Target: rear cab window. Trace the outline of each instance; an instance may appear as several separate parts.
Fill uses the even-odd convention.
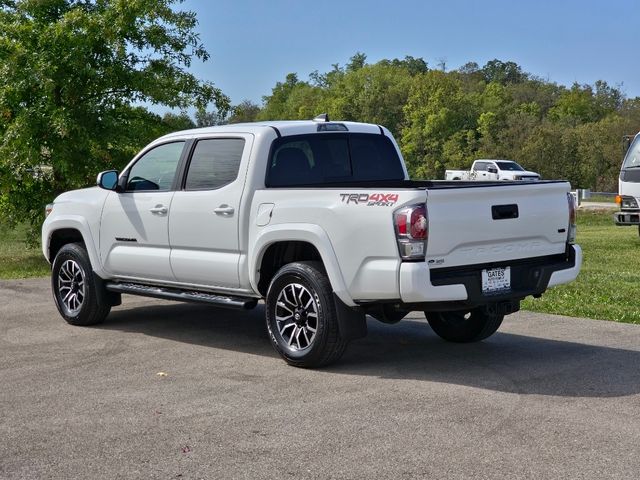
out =
[[[282,187],[316,185],[326,183],[375,181],[380,180],[403,180],[405,176],[401,161],[393,144],[388,137],[376,134],[346,133],[331,132],[281,137],[273,142],[265,182],[268,187]]]

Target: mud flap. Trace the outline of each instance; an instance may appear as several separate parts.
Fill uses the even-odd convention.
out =
[[[340,334],[343,339],[348,341],[364,337],[367,335],[367,326],[365,313],[356,309],[350,307],[346,305],[334,294],[334,301],[336,308],[338,323]]]

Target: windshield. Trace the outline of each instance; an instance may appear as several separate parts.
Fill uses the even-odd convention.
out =
[[[622,168],[624,169],[629,168],[636,168],[640,167],[640,135],[635,138],[625,157]]]
[[[525,169],[515,162],[509,161],[497,161],[495,162],[500,170],[515,171],[525,171],[523,170]]]

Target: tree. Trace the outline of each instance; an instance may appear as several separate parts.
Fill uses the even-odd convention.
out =
[[[201,108],[213,103],[220,110],[228,107],[228,99],[212,83],[200,81],[186,70],[194,58],[204,61],[210,58],[194,30],[197,23],[194,13],[173,10],[176,0],[0,0],[0,189],[0,213],[5,220],[13,221],[29,219],[34,227],[40,223],[44,205],[62,191],[91,184],[97,172],[109,168],[121,168],[131,155],[164,128],[159,117],[131,105],[144,102],[182,109],[194,106]],[[37,179],[29,172],[44,164],[51,175]]]
[[[175,114],[170,112],[166,112],[162,119],[163,126],[164,124],[170,132],[191,129],[195,128],[196,125],[188,114],[184,112],[179,114]]]
[[[358,70],[362,68],[366,65],[366,54],[359,52],[352,56],[346,66],[346,72],[353,72]]]
[[[384,61],[371,65],[365,65],[355,70],[350,70],[330,87],[327,93],[323,111],[328,111],[331,118],[372,123],[385,125],[395,134],[399,134],[404,120],[404,114],[403,110],[410,88],[412,78],[406,65],[396,66]]]
[[[269,96],[264,97],[264,108],[257,114],[260,120],[281,119],[310,119],[325,111],[334,120],[352,120],[386,125],[392,132],[399,134],[404,117],[403,110],[409,90],[412,76],[427,70],[426,63],[421,59],[406,56],[404,60],[384,60],[372,65],[364,63],[367,58],[363,53],[352,56],[345,69],[336,64],[330,72],[323,74],[316,71],[310,74],[310,82],[301,81],[293,72],[287,76],[284,82],[278,82]]]
[[[233,107],[232,108],[232,113],[229,119],[229,123],[237,123],[252,122],[256,120],[260,111],[260,107],[251,101],[249,100],[243,100],[241,103]]]
[[[228,115],[228,109],[213,111],[208,111],[203,108],[199,108],[195,114],[196,124],[195,126],[199,128],[226,124],[228,121],[227,117]]]
[[[487,82],[496,82],[504,84],[515,83],[520,83],[526,80],[527,75],[523,73],[521,67],[514,62],[510,61],[504,62],[497,59],[494,59],[486,63],[482,70]]]
[[[475,129],[477,113],[470,99],[466,98],[462,90],[461,83],[456,77],[439,70],[432,70],[413,78],[409,96],[404,108],[406,120],[401,139],[401,144],[411,175],[423,178],[442,178],[447,164],[447,155],[451,156],[452,163],[458,167],[461,162],[461,155],[472,152],[475,142],[474,134],[468,131]]]

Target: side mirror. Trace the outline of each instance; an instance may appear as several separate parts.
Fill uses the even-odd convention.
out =
[[[97,179],[97,185],[101,188],[112,191],[117,191],[118,183],[118,172],[114,170],[110,170],[99,173]]]
[[[486,168],[488,172],[493,174],[497,174],[498,172],[497,168],[492,166],[490,166]]]

